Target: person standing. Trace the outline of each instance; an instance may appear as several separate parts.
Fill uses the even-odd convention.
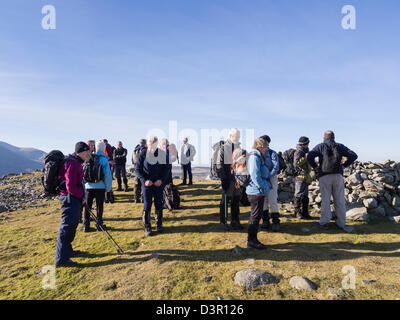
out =
[[[315,224],[325,230],[329,228],[329,223],[332,217],[330,206],[331,195],[333,198],[336,218],[337,216],[336,225],[340,228],[347,232],[352,232],[354,228],[346,226],[346,209],[344,187],[343,168],[349,167],[358,158],[357,154],[342,144],[336,142],[334,132],[329,130],[324,133],[323,143],[318,144],[307,156],[307,160],[312,167],[318,170],[319,184],[322,201],[321,206],[321,214],[320,221]],[[315,160],[318,156],[319,161],[319,165],[316,164]],[[342,160],[343,156],[347,159],[343,164]]]
[[[216,169],[221,180],[222,192],[222,198],[220,204],[220,225],[223,230],[228,231],[229,229],[227,224],[228,206],[229,202],[231,205],[231,228],[240,230],[244,228],[240,223],[240,217],[239,219],[240,211],[239,207],[241,196],[241,188],[237,186],[235,177],[232,169],[233,159],[232,157],[235,150],[240,148],[240,131],[235,128],[230,130],[228,139],[221,145],[218,154],[216,166]]]
[[[312,169],[308,163],[306,159],[307,155],[309,151],[309,145],[310,141],[308,137],[303,136],[299,139],[294,156],[293,165],[295,169],[295,185],[294,204],[295,216],[300,219],[311,219],[311,216],[309,214],[309,185],[311,184],[312,180],[310,173]]]
[[[140,179],[135,175],[134,180],[134,202],[136,203],[140,203],[143,201],[142,192],[142,187]],[[145,139],[141,139],[139,143],[135,148],[132,155],[132,164],[135,166],[141,151],[146,148],[146,141]]]
[[[153,198],[154,198],[156,218],[156,232],[163,232],[164,230],[162,226],[163,212],[163,189],[168,178],[169,173],[171,169],[166,152],[157,147],[158,137],[152,136],[147,141],[147,147],[141,151],[135,167],[135,175],[141,180],[144,203],[144,207],[142,217],[143,217],[145,237],[152,235],[151,228],[151,220],[150,216]]]
[[[189,176],[189,185],[193,185],[192,172],[191,163],[194,159],[195,154],[196,156],[196,151],[194,146],[188,143],[188,139],[187,137],[183,139],[183,145],[181,149],[181,164],[183,171],[183,181],[181,185],[186,185],[187,180],[187,176]]]
[[[125,192],[128,192],[128,180],[126,176],[126,165],[127,149],[123,148],[123,145],[121,141],[118,141],[117,146],[113,153],[113,158],[115,162],[115,175],[117,179],[118,186],[117,191],[122,191],[122,185],[121,176],[122,176],[125,187]]]
[[[267,167],[270,172],[269,180],[271,188],[269,194],[265,198],[262,217],[263,222],[260,227],[263,229],[269,229],[270,225],[270,218],[269,213],[271,213],[272,223],[272,231],[277,232],[280,230],[280,225],[278,199],[278,176],[280,168],[279,165],[279,157],[277,153],[273,150],[269,148],[271,142],[271,138],[267,135],[261,137],[268,145],[265,155],[265,159]]]
[[[96,143],[95,140],[89,140],[85,143],[89,146],[90,150],[91,155],[92,154],[96,152],[95,143]]]
[[[108,162],[109,158],[104,154],[106,146],[103,142],[99,141],[96,145],[96,156],[99,157],[99,163],[101,167],[102,174],[102,178],[100,181],[91,183],[87,182],[85,183],[86,195],[86,204],[84,217],[83,224],[83,232],[90,232],[90,215],[88,209],[92,209],[93,200],[96,199],[96,205],[97,219],[99,224],[105,229],[106,227],[103,223],[103,215],[105,196],[106,192],[110,192],[112,188],[112,179],[110,167]],[[97,225],[97,230],[101,230],[99,225]]]
[[[263,213],[265,198],[269,193],[270,189],[270,185],[268,179],[271,176],[265,161],[265,156],[268,146],[268,142],[261,138],[259,138],[254,141],[253,149],[249,154],[247,166],[251,179],[250,184],[246,187],[246,192],[251,205],[251,210],[248,228],[248,236],[247,247],[261,250],[266,248],[266,246],[260,242],[257,238],[259,223]]]
[[[83,171],[82,164],[90,158],[90,150],[88,145],[82,141],[75,144],[75,154],[69,156],[66,160],[61,168],[60,177],[60,183],[61,183],[59,199],[61,206],[62,216],[57,238],[55,256],[55,267],[70,267],[75,266],[78,264],[69,258],[74,255],[74,251],[72,247],[72,243],[75,237],[76,231],[81,215],[81,208],[84,201]]]

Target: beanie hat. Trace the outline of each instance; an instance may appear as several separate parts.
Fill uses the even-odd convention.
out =
[[[77,142],[75,146],[75,152],[76,154],[90,150],[89,146],[84,142]]]
[[[268,135],[264,135],[260,137],[262,139],[268,142],[269,143],[271,143],[271,139]]]
[[[305,145],[309,144],[310,141],[309,138],[308,138],[304,136],[300,137],[300,138],[298,142],[299,145]]]

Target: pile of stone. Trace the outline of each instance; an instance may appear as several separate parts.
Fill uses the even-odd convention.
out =
[[[400,163],[389,160],[383,163],[361,162],[355,162],[351,167],[344,169],[345,187],[345,195],[347,207],[349,211],[355,209],[359,213],[363,212],[373,216],[384,216],[391,217],[400,215]],[[294,192],[294,177],[281,173],[279,176],[279,200],[283,203],[292,203]],[[316,178],[309,187],[309,191],[310,205],[316,210],[320,210],[322,200],[319,189],[319,184]]]
[[[43,188],[41,184],[40,178],[32,176],[28,174],[22,174],[18,175],[9,175],[0,179],[0,214],[3,212],[9,212],[22,209],[48,200],[43,191]]]

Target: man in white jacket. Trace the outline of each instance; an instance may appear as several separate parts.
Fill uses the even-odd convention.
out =
[[[188,143],[188,139],[187,137],[183,139],[183,145],[181,149],[181,163],[183,171],[183,181],[181,185],[186,185],[187,179],[188,174],[189,176],[189,181],[188,185],[192,185],[192,178],[191,161],[193,161],[196,151],[194,146]]]

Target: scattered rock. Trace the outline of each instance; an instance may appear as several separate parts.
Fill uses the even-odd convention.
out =
[[[342,289],[336,289],[332,287],[328,287],[328,296],[341,297],[342,297],[346,295],[344,290]]]
[[[208,283],[209,282],[214,278],[211,276],[210,276],[206,278],[205,281],[206,282]]]
[[[362,280],[362,283],[365,285],[370,285],[376,282],[376,280]]]
[[[246,263],[249,264],[254,264],[255,263],[255,259],[252,258],[250,259],[245,260]]]
[[[234,280],[235,284],[242,286],[249,290],[254,289],[261,285],[276,283],[278,282],[277,278],[272,275],[269,273],[261,270],[255,269],[246,269],[236,273]]]
[[[294,276],[290,279],[289,283],[291,287],[298,290],[311,291],[315,290],[319,287],[317,285],[308,279],[304,277],[298,276]]]
[[[364,206],[368,209],[374,209],[378,207],[378,203],[376,199],[374,198],[366,198],[368,199],[364,199],[363,202]]]
[[[117,283],[116,281],[112,281],[112,282],[105,285],[104,286],[103,288],[105,291],[114,290],[117,288]]]
[[[356,207],[349,209],[346,213],[346,219],[351,220],[362,221],[366,221],[368,217],[368,215],[367,208],[363,207]]]

